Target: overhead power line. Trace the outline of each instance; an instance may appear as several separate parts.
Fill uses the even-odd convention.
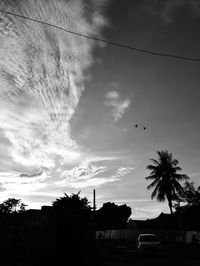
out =
[[[156,56],[169,57],[176,59],[199,62],[200,60],[200,58],[195,58],[189,57],[166,53],[153,51],[153,50],[144,49],[132,46],[127,45],[123,43],[120,43],[101,38],[97,36],[88,35],[80,33],[65,29],[59,26],[51,24],[47,22],[41,21],[21,15],[10,12],[4,10],[0,10],[1,13],[3,13],[18,17],[34,22],[49,26],[63,31],[71,34],[89,39],[97,41],[102,42],[115,46],[128,49],[131,50]]]

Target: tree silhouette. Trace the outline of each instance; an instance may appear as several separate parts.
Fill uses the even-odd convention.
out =
[[[178,195],[178,197],[174,202],[174,207],[176,211],[183,211],[194,208],[192,207],[200,207],[200,186],[196,188],[194,185],[194,182],[188,182],[188,181],[184,183],[183,188],[184,193],[180,195]]]
[[[147,186],[147,189],[154,189],[151,195],[152,199],[156,197],[158,201],[164,201],[167,199],[171,214],[173,213],[172,207],[172,203],[173,199],[177,199],[179,195],[183,195],[184,191],[183,188],[179,182],[183,180],[187,180],[189,178],[187,175],[183,174],[178,174],[177,172],[182,170],[178,165],[179,163],[177,159],[173,159],[172,157],[172,153],[170,153],[166,150],[162,151],[157,151],[158,156],[158,160],[152,159],[153,165],[149,165],[148,164],[147,169],[151,171],[150,175],[144,178],[147,180],[154,180],[151,184]]]
[[[103,204],[103,205],[96,213],[95,220],[96,228],[99,229],[116,229],[125,228],[129,217],[130,217],[131,213],[131,208],[126,205],[127,204],[121,205],[119,205],[119,206],[112,202],[107,202]]]
[[[64,192],[64,196],[56,199],[56,200],[52,202],[52,207],[53,205],[54,210],[60,213],[78,213],[82,212],[89,213],[91,210],[92,209],[87,198],[85,197],[81,198],[80,195],[79,197],[80,191],[76,194],[71,194],[70,196],[65,193]]]
[[[82,264],[84,263],[82,259],[87,251],[88,248],[92,249],[93,240],[91,230],[91,215],[92,211],[87,198],[85,197],[80,197],[80,191],[76,194],[67,195],[65,192],[63,197],[58,198],[52,202],[52,208],[54,212],[54,221],[57,229],[55,238],[56,246],[56,258],[59,258],[60,262],[66,259],[66,250],[69,261],[77,261],[73,264]]]
[[[195,187],[193,182],[185,182],[183,187],[184,193],[182,197],[182,201],[187,203],[188,206],[195,206],[200,205],[200,186],[196,188],[197,187]]]
[[[21,202],[21,199],[9,198],[6,200],[1,204],[0,205],[0,213],[7,213],[5,214],[12,213],[17,213],[24,212],[27,205]]]

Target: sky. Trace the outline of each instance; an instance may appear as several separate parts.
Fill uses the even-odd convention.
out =
[[[43,205],[49,205],[57,198],[63,196],[64,192],[68,194],[81,192],[80,196],[87,196],[92,205],[93,190],[96,189],[96,204],[99,209],[103,203],[110,201],[120,205],[125,203],[132,208],[132,219],[144,219],[156,217],[162,212],[169,213],[167,202],[161,203],[151,199],[151,192],[146,189],[148,182],[144,179],[149,173],[146,167],[150,163],[150,158],[157,158],[157,150],[168,150],[179,161],[182,173],[187,174],[196,186],[200,185],[199,155],[200,151],[200,107],[199,103],[200,95],[200,62],[183,60],[146,54],[78,36],[44,25],[0,12],[0,198],[1,202],[10,197],[19,198],[31,208],[39,208]],[[157,52],[195,58],[200,58],[200,39],[199,35],[200,19],[200,0],[133,0],[70,0],[20,0],[12,1],[0,0],[0,9],[56,25],[65,29],[91,36],[97,36],[111,41]]]

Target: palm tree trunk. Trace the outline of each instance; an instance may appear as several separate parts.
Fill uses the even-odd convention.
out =
[[[169,204],[169,206],[171,214],[173,214],[172,204]]]
[[[173,214],[172,203],[171,199],[168,197],[167,196],[168,204],[168,205],[170,209],[170,213]]]

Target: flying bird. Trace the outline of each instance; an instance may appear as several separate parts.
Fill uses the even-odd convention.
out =
[[[132,124],[134,125],[130,125],[130,127],[141,128],[144,130],[148,129],[145,127],[147,126],[143,126],[138,124]],[[128,130],[127,128],[126,132]]]

